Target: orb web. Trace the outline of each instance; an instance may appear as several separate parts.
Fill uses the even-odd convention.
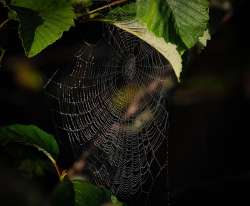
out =
[[[162,171],[168,167],[168,155],[167,151],[168,143],[167,133],[168,123],[167,99],[168,93],[168,83],[173,77],[172,66],[157,51],[138,38],[120,29],[110,26],[104,26],[103,37],[95,44],[89,44],[84,41],[74,56],[73,64],[60,68],[50,80],[46,90],[51,103],[57,129],[60,133],[66,136],[76,156],[84,152],[86,159],[86,164],[84,172],[89,174],[90,179],[99,185],[103,185],[111,189],[114,194],[123,199],[129,199],[134,196],[144,193],[149,194],[156,179]]]

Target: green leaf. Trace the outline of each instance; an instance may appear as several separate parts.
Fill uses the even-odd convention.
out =
[[[75,15],[73,11],[73,8],[69,0],[38,0],[12,0],[11,3],[10,8],[16,11],[20,24],[19,31],[22,41],[25,52],[28,57],[33,57],[55,41],[62,37],[63,32],[68,31],[70,27],[74,25],[74,19]]]
[[[206,30],[203,35],[203,37],[202,35],[199,39],[199,43],[201,44],[201,47],[206,47],[207,45],[207,43],[210,39],[211,41],[211,36],[209,30]]]
[[[5,162],[12,167],[20,172],[25,176],[31,177],[36,176],[42,176],[45,171],[53,171],[58,170],[55,160],[59,154],[59,149],[56,141],[53,136],[43,131],[37,127],[32,125],[28,126],[22,125],[12,125],[6,127],[0,128],[0,145],[2,157],[5,157]]]
[[[181,55],[187,48],[191,48],[193,46],[200,40],[204,43],[207,39],[201,38],[207,28],[208,20],[208,0],[137,0],[136,3],[131,3],[121,7],[114,9],[105,16],[103,20],[137,36],[159,51],[171,64],[179,80],[182,67],[182,62]]]
[[[179,79],[182,68],[182,59],[180,54],[177,49],[177,46],[171,43],[167,43],[164,39],[160,37],[156,37],[152,32],[148,31],[146,27],[145,27],[137,21],[130,21],[126,22],[120,22],[114,23],[114,25],[128,32],[133,34],[146,42],[154,48],[164,56],[169,62],[172,66],[178,79]]]
[[[52,194],[52,206],[75,206],[75,202],[74,198],[75,198],[73,185],[71,181],[66,178],[64,178],[64,180],[58,184]]]
[[[142,24],[145,24],[149,31],[158,37],[164,38],[166,42],[170,42],[178,46],[179,51],[183,51],[184,49],[193,47],[198,41],[199,37],[201,37],[207,29],[209,17],[209,13],[208,11],[209,7],[208,0],[141,0],[137,0],[137,3],[131,3],[127,5],[117,8],[111,11],[105,18],[114,22],[121,21],[134,20],[138,21]]]
[[[66,178],[56,187],[56,188],[53,194],[53,196],[52,201],[54,206],[88,206],[113,205],[111,206],[125,206],[125,204],[120,202],[116,197],[111,194],[111,192],[106,189],[102,187],[99,187],[90,183],[90,182],[81,178],[77,178],[70,180]]]
[[[198,40],[198,38],[202,36],[204,32],[207,28],[209,17],[209,4],[207,0],[137,0],[137,18],[146,24],[149,30],[159,37],[163,37],[167,42],[171,42],[179,46],[183,43],[188,49],[194,46]]]
[[[99,206],[104,203],[111,200],[111,194],[110,192],[103,188],[98,187],[92,184],[85,180],[77,179],[72,181],[74,189],[75,195],[75,206]]]
[[[23,144],[35,147],[38,149],[45,151],[51,155],[56,160],[59,154],[59,148],[57,143],[53,135],[47,133],[42,130],[36,126],[32,125],[28,125],[30,126],[16,124],[16,125],[7,126],[7,127],[0,128],[0,145],[2,146],[6,146],[7,144],[14,143]]]
[[[159,52],[169,61],[173,68],[177,77],[179,78],[180,76],[181,71],[182,67],[182,59],[176,45],[169,42],[165,41],[165,39],[161,37],[158,37],[147,28],[145,24],[136,19],[136,5],[135,3],[131,3],[122,7],[119,7],[110,12],[109,13],[103,20],[104,21],[112,24],[134,35],[143,40],[153,47]]]

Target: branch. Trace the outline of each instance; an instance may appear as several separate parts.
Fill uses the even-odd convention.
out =
[[[103,10],[111,7],[114,6],[127,2],[129,0],[119,0],[114,2],[113,2],[102,7],[100,7],[91,11],[90,11],[86,14],[90,15]]]

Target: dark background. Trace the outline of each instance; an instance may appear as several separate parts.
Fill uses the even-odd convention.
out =
[[[250,80],[249,76],[250,62],[249,43],[248,38],[250,33],[247,25],[249,25],[249,1],[235,1],[234,11],[231,17],[219,23],[217,18],[222,14],[217,10],[211,9],[211,25],[213,25],[214,33],[205,50],[198,56],[193,57],[191,61],[185,69],[183,76],[183,81],[176,90],[173,95],[173,105],[170,138],[170,166],[172,187],[175,192],[178,205],[190,204],[195,205],[214,205],[225,204],[246,205],[250,203],[248,198],[250,178],[250,167],[249,162],[250,158],[249,139],[250,96],[249,90]]]
[[[250,145],[248,140],[250,136],[249,125],[250,109],[250,57],[249,46],[250,42],[249,21],[249,0],[234,2],[233,14],[229,14],[217,8],[212,8],[210,12],[211,22],[212,40],[208,42],[208,47],[199,54],[196,48],[186,54],[186,64],[180,83],[174,90],[169,100],[169,105],[171,116],[169,138],[169,153],[170,157],[169,168],[169,182],[168,186],[171,190],[172,201],[178,205],[213,205],[231,203],[238,205],[250,203],[248,196],[250,189]],[[13,61],[26,62],[19,45],[19,40],[13,41],[16,34],[15,23],[12,21],[13,32],[9,32],[0,38],[2,44],[8,44],[10,51],[4,56],[4,65],[0,70],[0,126],[18,123],[25,124],[35,124],[47,131],[55,134],[53,123],[47,100],[43,93],[42,88],[33,89],[17,80],[19,73],[14,71]],[[69,32],[59,41],[30,62],[36,73],[44,79],[56,70],[58,65],[68,61],[68,57],[74,50],[78,41],[83,38],[90,38],[82,28],[78,26]],[[166,197],[163,191],[158,199]],[[3,19],[4,9],[0,14],[0,20]],[[94,40],[98,35],[89,40]],[[92,26],[88,25],[86,29]]]

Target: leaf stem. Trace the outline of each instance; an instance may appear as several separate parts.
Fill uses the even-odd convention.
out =
[[[58,175],[59,179],[61,178],[61,173],[56,161],[51,155],[50,153],[49,153],[45,150],[37,145],[33,144],[31,145],[38,149],[38,151],[42,152],[44,155],[48,157],[48,158],[54,166]]]
[[[98,8],[88,12],[87,14],[90,15],[103,10],[111,7],[117,5],[127,2],[129,0],[120,0],[113,2],[104,6]]]
[[[10,20],[11,19],[7,19],[0,24],[0,29],[2,29]]]

